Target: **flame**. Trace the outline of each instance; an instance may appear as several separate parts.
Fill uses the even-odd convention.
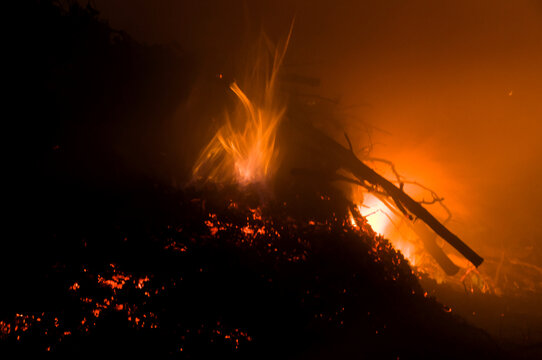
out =
[[[367,193],[364,197],[363,204],[358,205],[358,210],[367,220],[372,229],[379,234],[385,236],[391,235],[388,230],[388,229],[392,224],[390,215],[389,211],[385,205],[375,196]]]
[[[194,178],[202,178],[219,182],[232,181],[242,185],[253,183],[264,183],[272,174],[276,167],[278,153],[275,144],[276,131],[286,111],[286,106],[279,99],[277,88],[278,73],[283,61],[290,38],[292,29],[282,46],[272,47],[264,36],[260,41],[253,67],[247,74],[243,82],[243,87],[236,82],[232,83],[229,88],[236,97],[237,102],[234,110],[230,113],[226,112],[224,117],[225,123],[217,132],[202,152],[193,169]]]
[[[411,234],[406,228],[403,223],[405,220],[395,214],[376,196],[367,192],[363,197],[363,202],[357,206],[360,213],[364,217],[375,232],[387,238],[393,245],[395,249],[399,250],[412,266],[416,266],[419,261],[417,254],[420,250],[415,241],[413,241]]]

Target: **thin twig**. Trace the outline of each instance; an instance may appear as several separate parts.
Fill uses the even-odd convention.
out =
[[[350,151],[351,151],[353,155],[354,153],[354,152],[352,144],[347,133],[345,132],[344,131],[344,135],[349,146]]]

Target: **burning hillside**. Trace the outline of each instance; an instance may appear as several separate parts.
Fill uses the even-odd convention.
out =
[[[281,192],[280,187],[291,187],[295,176],[302,177],[302,186],[314,186],[315,192],[335,186],[334,182],[346,182],[354,185],[354,189],[362,198],[359,206],[350,206],[351,222],[359,224],[367,221],[361,217],[361,207],[372,210],[380,204],[385,207],[399,219],[409,219],[414,230],[414,222],[419,219],[477,267],[484,260],[464,243],[423,206],[437,203],[447,210],[436,193],[417,183],[407,181],[400,176],[389,161],[372,158],[368,160],[390,163],[396,177],[395,182],[389,181],[357,158],[347,133],[345,136],[349,146],[349,151],[314,127],[314,123],[332,121],[331,114],[310,112],[311,101],[296,99],[279,80],[280,75],[287,79],[299,78],[295,76],[285,77],[281,68],[291,35],[291,29],[284,44],[275,46],[262,34],[254,55],[249,58],[248,70],[242,82],[250,87],[246,94],[235,81],[228,87],[236,96],[237,107],[230,114],[226,113],[224,122],[199,157],[193,170],[195,179],[225,183],[236,183],[242,186],[250,183],[259,185],[262,189],[275,180],[274,174],[280,169],[281,183],[274,191]],[[418,233],[417,237],[448,275],[454,275],[460,270],[447,256],[431,237]],[[432,201],[415,201],[404,191],[405,183],[417,185],[432,194]],[[359,188],[377,200],[377,204],[365,202]],[[344,198],[352,198],[352,194],[344,194]],[[274,141],[278,131],[280,139]],[[288,110],[284,103],[289,99]]]
[[[485,332],[469,324],[451,307],[438,302],[431,292],[431,286],[461,285],[467,294],[495,294],[503,290],[479,268],[484,259],[448,227],[451,211],[437,192],[400,174],[391,161],[373,156],[373,142],[361,142],[340,127],[340,104],[311,93],[318,81],[284,67],[288,46],[296,36],[294,27],[277,43],[263,34],[248,47],[240,71],[211,72],[177,49],[140,45],[123,32],[111,30],[92,7],[33,0],[26,10],[31,16],[28,52],[47,50],[36,79],[37,107],[45,122],[38,122],[23,160],[32,185],[19,185],[21,196],[16,201],[19,249],[4,264],[3,279],[10,296],[3,300],[0,318],[0,351],[13,354],[102,355],[110,352],[118,356],[145,355],[187,358],[385,358],[509,358],[510,353]],[[196,81],[193,72],[206,73]],[[181,126],[174,121],[181,115]]]
[[[208,186],[203,189],[172,193],[154,192],[152,207],[175,214],[170,222],[135,217],[109,224],[109,230],[85,238],[71,257],[56,265],[43,278],[49,289],[56,289],[44,304],[52,304],[36,311],[14,314],[2,322],[3,349],[14,351],[99,354],[111,351],[124,355],[145,352],[156,354],[176,354],[186,358],[275,356],[315,358],[331,352],[345,355],[361,346],[365,354],[382,357],[415,357],[421,354],[438,356],[443,348],[458,356],[497,356],[496,350],[479,331],[464,324],[450,310],[428,297],[417,281],[417,276],[403,256],[385,239],[377,235],[366,224],[359,228],[351,225],[343,203],[324,195],[309,200],[316,209],[325,209],[325,213],[298,212],[300,204],[268,201],[263,205],[257,191],[234,187]],[[117,204],[136,213],[146,210],[132,207],[128,198]],[[80,236],[84,229],[75,229],[71,236]],[[110,238],[106,243],[99,238],[104,234]],[[462,347],[455,348],[459,337]]]

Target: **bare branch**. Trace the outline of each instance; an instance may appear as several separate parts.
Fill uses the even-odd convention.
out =
[[[344,131],[344,135],[349,146],[350,152],[351,150],[352,154],[354,154],[354,150],[353,149],[352,144],[347,133],[345,132]]]

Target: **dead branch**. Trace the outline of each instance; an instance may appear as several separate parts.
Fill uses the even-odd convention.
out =
[[[425,200],[417,201],[421,204],[429,205],[437,203],[445,210],[448,216],[447,217],[443,222],[445,224],[452,218],[452,214],[448,207],[444,204],[444,198],[439,196],[435,191],[428,187],[415,181],[410,181],[404,180],[403,183],[417,186],[429,192],[431,195],[433,199],[430,201],[423,201]]]
[[[290,170],[291,174],[295,176],[302,176],[313,179],[316,178],[324,180],[328,182],[338,181],[342,181],[360,186],[364,188],[369,192],[378,196],[385,198],[387,195],[385,192],[378,190],[378,188],[369,184],[366,182],[362,182],[356,179],[351,178],[340,174],[331,174],[327,172],[311,170],[307,169],[299,168],[294,168]]]
[[[401,190],[404,190],[404,184],[414,185],[419,187],[425,190],[431,194],[433,200],[428,200],[422,199],[417,202],[423,205],[432,205],[437,203],[445,210],[447,214],[447,218],[442,223],[446,223],[452,218],[452,214],[448,207],[444,203],[444,198],[439,196],[435,191],[431,189],[424,185],[414,181],[405,180],[403,176],[397,171],[394,163],[386,159],[370,157],[364,157],[363,160],[375,162],[380,162],[385,164],[389,166],[394,175],[399,186]]]
[[[398,184],[399,184],[401,189],[403,188],[403,178],[398,172],[395,167],[394,163],[388,160],[380,158],[368,157],[363,160],[374,162],[379,162],[384,163],[389,166],[393,173],[395,177]]]
[[[354,153],[354,151],[352,145],[352,144],[347,133],[345,132],[344,131],[344,135],[347,142],[349,146],[350,151],[353,153]]]
[[[437,243],[436,240],[436,235],[434,232],[430,232],[424,224],[417,224],[410,222],[410,227],[417,235],[423,244],[424,248],[433,258],[444,271],[447,275],[452,276],[459,272],[460,268],[456,265],[451,260]],[[383,195],[376,195],[386,206],[391,211],[396,215],[400,215],[399,212],[392,207],[388,200],[387,194]]]
[[[427,224],[434,232],[440,236],[451,245],[473,264],[478,267],[484,260],[476,253],[457,236],[448,229],[440,222],[426,209],[420,204],[391,182],[380,175],[357,158],[352,152],[321,132],[305,121],[296,119],[297,120],[285,123],[285,126],[289,126],[293,132],[297,134],[298,139],[306,146],[310,147],[313,152],[321,157],[332,161],[338,167],[348,171],[361,182],[366,182],[376,187],[382,188],[385,193],[393,199],[396,204],[400,204],[403,208]]]

